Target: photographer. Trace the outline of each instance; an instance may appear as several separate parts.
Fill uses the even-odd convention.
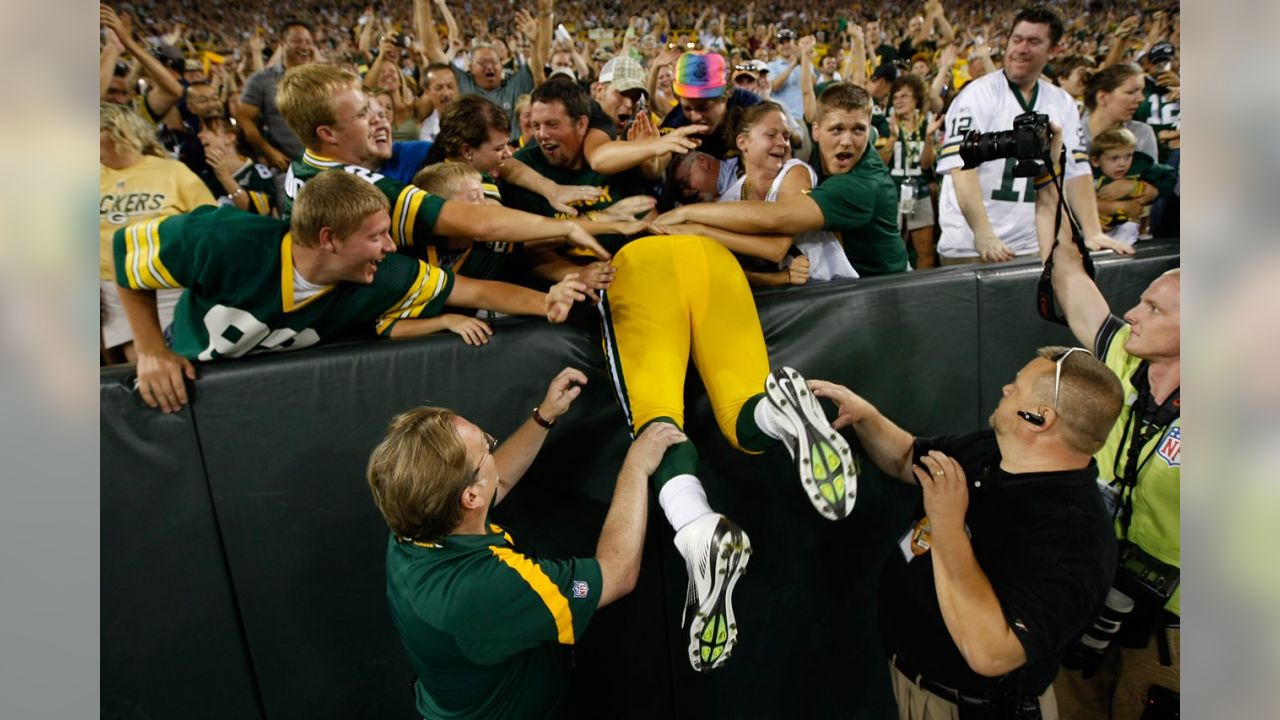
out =
[[[1074,100],[1063,90],[1040,78],[1047,63],[1058,51],[1064,28],[1062,17],[1051,7],[1035,5],[1022,9],[1015,18],[1009,38],[1003,72],[990,74],[967,84],[947,112],[945,135],[936,170],[944,175],[939,204],[941,232],[938,248],[942,265],[1006,261],[1018,256],[1035,254],[1038,248],[1034,224],[1035,190],[1032,177],[1017,177],[1018,159],[1005,153],[987,154],[980,166],[970,170],[967,162],[962,169],[961,149],[971,132],[987,133],[1009,131],[1015,127],[1015,118],[1032,112],[1044,115],[1063,128],[1071,153],[1064,171],[1069,204],[1081,222],[1088,247],[1132,254],[1132,249],[1105,236],[1100,227],[1087,153],[1080,137],[1080,121]],[[1048,252],[1040,247],[1042,257]]]
[[[1160,276],[1142,293],[1140,302],[1121,318],[1114,316],[1096,284],[1086,273],[1076,244],[1064,239],[1053,251],[1053,283],[1056,299],[1074,335],[1093,350],[1121,380],[1128,400],[1097,457],[1100,487],[1109,504],[1121,542],[1122,559],[1106,620],[1123,620],[1120,629],[1107,634],[1089,631],[1079,652],[1069,656],[1055,684],[1065,717],[1131,719],[1143,717],[1149,703],[1177,711],[1180,688],[1180,594],[1176,589],[1180,563],[1180,271],[1175,269]],[[1050,186],[1042,191],[1041,207],[1053,207],[1057,196]],[[1041,224],[1047,228],[1053,220],[1041,218]],[[1108,642],[1120,648],[1108,653]]]
[[[820,381],[808,383],[814,394],[839,406],[833,428],[851,424],[867,456],[886,474],[922,488],[922,502],[887,563],[880,582],[880,622],[901,720],[955,719],[1057,718],[1052,682],[1064,652],[1101,607],[1116,565],[1116,545],[1095,483],[1099,468],[1093,459],[1122,405],[1121,385],[1105,365],[1081,348],[1045,347],[1003,389],[1003,397],[989,421],[992,428],[965,435],[913,438],[848,388]]]

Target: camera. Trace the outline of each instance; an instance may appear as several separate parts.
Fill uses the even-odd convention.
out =
[[[408,34],[398,33],[394,38],[396,46],[407,50],[413,46],[413,36]]]
[[[1063,666],[1068,669],[1082,671],[1083,677],[1089,678],[1096,672],[1112,642],[1116,637],[1125,621],[1134,610],[1135,604],[1133,599],[1118,589],[1112,588],[1107,596],[1105,606],[1102,612],[1084,633],[1077,644],[1067,652],[1063,659]]]
[[[1034,112],[1027,112],[1015,117],[1012,130],[983,133],[975,130],[966,134],[959,148],[959,153],[966,169],[973,169],[988,161],[1012,157],[1018,161],[1013,172],[1014,177],[1035,177],[1040,174],[1041,160],[1049,154],[1051,137],[1050,119],[1048,115]]]

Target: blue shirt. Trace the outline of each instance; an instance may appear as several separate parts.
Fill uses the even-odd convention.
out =
[[[426,163],[426,157],[433,143],[425,141],[401,141],[393,143],[392,157],[377,172],[406,184],[411,184],[414,176]]]
[[[785,106],[794,118],[803,118],[803,97],[800,76],[801,71],[799,65],[792,71],[781,88],[772,91],[771,99]],[[769,73],[768,78],[770,82],[779,77],[790,67],[790,62],[784,59],[775,59],[769,63]]]

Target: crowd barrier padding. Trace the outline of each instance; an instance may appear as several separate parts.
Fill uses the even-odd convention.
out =
[[[168,417],[146,408],[128,386],[127,370],[104,370],[102,384],[102,700],[104,717],[412,718],[411,671],[386,607],[384,561],[387,533],[363,479],[367,458],[393,414],[424,404],[449,406],[501,439],[524,421],[556,372],[569,365],[586,371],[589,387],[552,432],[537,462],[492,518],[539,555],[592,555],[629,437],[608,378],[589,309],[564,326],[526,320],[500,323],[488,346],[471,348],[450,333],[411,341],[340,345],[202,366],[187,410]],[[835,524],[820,517],[805,498],[785,449],[747,457],[721,439],[701,383],[689,373],[686,426],[702,457],[702,477],[713,506],[742,525],[756,550],[734,600],[742,640],[732,660],[720,671],[700,676],[686,662],[687,633],[678,627],[687,578],[661,510],[653,500],[637,591],[599,613],[574,652],[575,673],[561,714],[592,717],[879,718],[893,713],[875,609],[880,570],[919,498],[918,491],[864,466],[854,516]],[[1041,321],[1033,308],[1039,265],[1025,261],[757,293],[756,299],[772,362],[852,387],[911,433],[929,434],[982,428],[1005,383],[1043,344],[1074,344],[1066,328]],[[1097,257],[1099,284],[1118,315],[1131,306],[1151,279],[1178,263],[1177,244],[1154,244],[1132,258]]]

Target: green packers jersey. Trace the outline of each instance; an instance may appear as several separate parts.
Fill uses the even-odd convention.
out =
[[[1170,150],[1167,139],[1160,139],[1160,132],[1180,129],[1180,102],[1176,100],[1167,100],[1168,88],[1160,87],[1152,77],[1148,76],[1144,78],[1144,98],[1134,115],[1134,120],[1147,123],[1155,131],[1159,147],[1159,162],[1167,161]]]
[[[423,190],[361,167],[327,159],[305,150],[290,166],[286,176],[282,213],[282,219],[288,220],[299,191],[309,180],[325,170],[340,169],[375,185],[387,198],[391,207],[391,235],[397,245],[408,249],[412,256],[425,257],[425,248],[434,236],[434,229],[444,200]]]
[[[1148,440],[1139,452],[1137,482],[1132,491],[1132,519],[1127,538],[1159,560],[1180,567],[1180,460],[1181,430],[1180,416]],[[1103,483],[1112,483],[1124,472],[1134,423],[1133,412],[1138,396],[1133,379],[1143,361],[1124,351],[1132,329],[1119,318],[1112,315],[1099,331],[1095,350],[1098,356],[1120,378],[1126,401],[1103,447],[1095,456]],[[1172,597],[1165,608],[1180,616],[1180,589]],[[1121,524],[1117,519],[1117,534],[1121,533]]]
[[[646,182],[638,170],[634,169],[614,175],[604,175],[593,170],[588,166],[575,170],[556,167],[547,162],[539,146],[530,144],[523,147],[513,156],[541,175],[561,185],[586,185],[600,187],[602,192],[595,198],[571,203],[583,217],[588,213],[603,210],[625,197],[644,194],[648,191]],[[535,214],[558,219],[569,219],[568,215],[557,212],[545,198],[524,188],[509,184],[501,184],[505,206]],[[608,235],[597,238],[610,253],[614,252],[624,244],[626,239],[618,235]]]
[[[900,187],[906,184],[913,188],[915,198],[929,198],[929,185],[935,178],[932,168],[927,169],[920,166],[926,143],[926,133],[931,114],[924,113],[915,127],[900,126],[900,137],[894,142],[890,165],[890,173],[896,184]]]
[[[545,719],[564,691],[569,669],[566,649],[581,637],[599,604],[602,582],[599,564],[593,557],[562,560],[536,559],[516,550],[511,537],[495,524],[486,535],[450,535],[436,543],[409,542],[390,537],[387,548],[387,591],[392,617],[417,675],[415,689],[418,713],[427,718],[468,718]]]
[[[249,161],[240,169],[232,177],[247,194],[249,199],[249,211],[259,215],[270,216],[275,208],[275,187],[273,179],[274,173],[270,168],[262,164]]]
[[[824,217],[824,229],[838,233],[849,260],[861,277],[904,272],[908,265],[907,253],[898,228],[898,191],[897,186],[875,150],[868,144],[863,156],[848,173],[826,177],[809,195],[818,205]]]
[[[293,246],[288,223],[225,207],[202,207],[190,213],[136,224],[116,232],[113,239],[117,283],[132,289],[186,288],[175,310],[172,331],[172,350],[187,358],[204,361],[253,353],[299,349],[323,341],[348,336],[386,335],[398,319],[438,315],[452,289],[453,273],[395,253],[384,258],[369,285],[342,281],[301,299],[295,291],[295,269],[292,258]]]
[[[443,238],[429,250],[428,259],[432,265],[451,269],[456,275],[483,280],[504,280],[504,272],[509,257],[519,249],[517,244],[502,242],[472,242],[467,248],[460,250],[450,250],[445,247],[446,242]],[[502,197],[496,181],[485,172],[481,177],[481,187],[486,199],[502,204]]]

